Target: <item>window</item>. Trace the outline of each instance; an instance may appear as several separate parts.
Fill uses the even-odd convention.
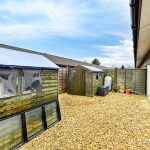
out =
[[[17,94],[17,81],[18,83],[17,74],[17,70],[13,69],[0,69],[0,98],[2,98],[14,96]]]
[[[5,120],[0,121],[0,149],[3,150],[7,149],[11,149],[17,145],[23,142],[22,135],[22,129],[21,116],[19,115],[15,116],[14,116]]]
[[[42,111],[41,107],[39,108],[37,108],[33,110],[29,111],[25,113],[26,119],[27,130],[27,134],[28,138],[30,138],[34,135],[41,131],[43,128],[42,112]]]
[[[47,105],[45,105],[45,110],[46,116],[47,126],[50,126],[51,125],[58,120],[57,108],[56,104],[57,106],[56,102],[53,102]]]
[[[24,94],[28,93],[37,92],[41,91],[41,74],[40,70],[33,70],[27,69],[23,69],[22,72],[22,93]]]
[[[98,79],[96,80],[101,79],[102,73],[100,72],[96,72],[96,79]]]
[[[14,148],[28,141],[39,133],[50,127],[55,123],[61,119],[60,116],[59,104],[58,101],[53,101],[48,104],[40,106],[39,106],[31,110],[25,111],[18,114],[14,116],[10,116],[9,118],[3,119],[0,120],[0,150],[10,149]]]
[[[96,73],[96,78],[98,81],[99,77],[99,73]]]

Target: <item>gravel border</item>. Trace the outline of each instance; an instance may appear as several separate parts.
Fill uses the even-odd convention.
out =
[[[95,97],[73,96],[65,94],[60,94],[59,98],[61,109],[62,117],[62,121],[57,124],[51,128],[41,134],[21,147],[20,146],[19,150],[150,150],[150,103],[146,96],[136,95],[129,95],[117,93],[110,93],[105,97]]]

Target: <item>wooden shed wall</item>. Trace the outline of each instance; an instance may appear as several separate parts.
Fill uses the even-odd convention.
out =
[[[89,70],[83,68],[79,66],[77,67],[73,69],[72,68],[71,77],[71,93],[68,94],[80,95],[87,96],[92,96],[96,95],[98,87],[99,86],[103,85],[103,78],[104,74],[103,76],[99,76],[99,79],[96,79],[96,73],[94,73]]]
[[[72,69],[71,76],[71,92],[68,94],[79,95],[85,95],[85,70],[82,68],[78,66],[79,67],[74,67],[76,68]]]
[[[104,73],[101,74],[97,80],[96,78],[96,74],[94,73],[92,73],[93,79],[93,96],[97,95],[97,93],[98,87],[103,85]]]
[[[61,67],[63,68],[60,68],[59,73],[59,94],[61,94],[67,92],[67,68],[63,67],[65,68]]]
[[[40,105],[51,101],[52,100],[57,100],[58,98],[58,71],[56,70],[43,70],[41,71],[42,81],[42,91],[37,93],[28,94],[24,95],[19,94],[18,96],[8,98],[0,100],[0,118],[2,118],[19,112],[35,107]]]
[[[93,96],[93,75],[90,71],[86,70],[85,73],[85,96]]]

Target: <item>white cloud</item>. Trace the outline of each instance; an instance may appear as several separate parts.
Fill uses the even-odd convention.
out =
[[[106,66],[110,67],[114,66],[119,67],[122,65],[129,66],[134,66],[133,55],[133,50],[132,41],[130,40],[120,40],[119,43],[119,45],[109,46],[111,45],[105,46],[107,45],[100,45],[98,46],[98,50],[101,52],[100,55],[103,54],[103,56],[100,56],[96,57],[98,56],[86,57],[85,57],[81,59],[89,62],[91,62],[94,58],[98,58],[100,60],[101,64]]]
[[[97,31],[101,32],[106,30],[107,27],[106,24],[110,24],[111,22],[109,19],[109,13],[113,10],[116,10],[120,12],[119,14],[113,14],[116,15],[122,14],[120,18],[124,21],[129,16],[125,14],[128,13],[128,2],[125,0],[114,0],[116,1],[108,0],[89,0],[85,1],[79,0],[25,0],[6,0],[1,2],[0,7],[0,20],[1,17],[9,22],[8,24],[5,24],[1,21],[0,25],[1,29],[1,33],[0,40],[4,38],[14,39],[16,38],[21,39],[36,38],[42,36],[48,35],[49,38],[55,36],[85,36],[83,37],[89,36],[93,36],[97,35]],[[91,29],[94,25],[102,28],[96,28],[95,31]],[[92,19],[90,16],[91,14],[95,14],[92,16],[98,16]],[[91,27],[87,29],[85,25],[90,25]],[[106,16],[103,16],[105,11],[108,13]],[[108,30],[111,35],[112,29],[107,29]],[[127,36],[119,34],[113,36]],[[100,5],[106,3],[106,6]],[[105,18],[108,18],[106,22],[105,21]],[[104,24],[101,24],[101,22],[105,22]]]
[[[57,35],[65,36],[78,35],[82,36],[83,34],[85,35],[89,35],[93,34],[89,32],[82,28],[81,27],[86,21],[86,15],[92,11],[87,7],[86,8],[86,3],[78,3],[78,5],[77,6],[75,2],[71,1],[63,0],[65,1],[49,0],[32,0],[34,1],[26,0],[19,1],[15,0],[11,0],[13,1],[6,0],[1,6],[0,4],[0,9],[1,17],[5,18],[5,19],[11,21],[9,22],[11,23],[7,24],[0,23],[0,31],[2,34],[0,38],[14,38],[12,37],[19,38],[34,38],[38,37],[37,34],[42,36],[46,34],[50,36]],[[21,19],[24,18],[23,20]]]

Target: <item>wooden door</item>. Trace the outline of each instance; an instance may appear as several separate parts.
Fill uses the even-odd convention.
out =
[[[73,74],[74,72],[73,79],[73,83],[72,81],[73,87],[72,85],[73,89],[73,94],[78,95],[85,95],[85,70],[81,68],[76,68],[75,70],[74,68]]]

